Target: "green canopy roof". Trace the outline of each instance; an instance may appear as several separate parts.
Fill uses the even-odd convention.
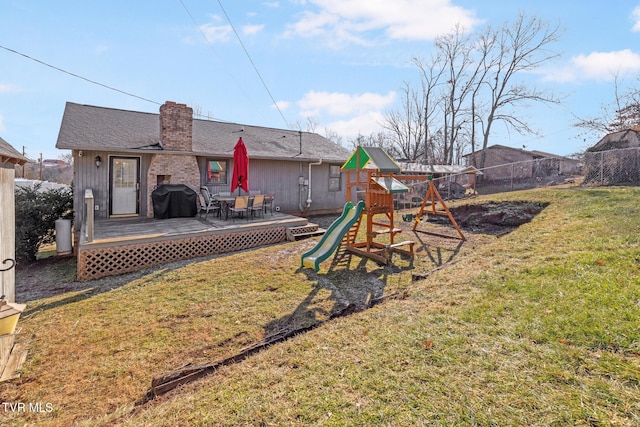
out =
[[[376,147],[362,147],[360,145],[343,165],[341,170],[371,169],[382,172],[389,172],[400,173],[401,169],[398,163],[387,153],[382,148]]]
[[[390,177],[378,177],[372,179],[387,191],[387,192],[392,194],[409,192],[410,190],[406,185],[394,178]]]

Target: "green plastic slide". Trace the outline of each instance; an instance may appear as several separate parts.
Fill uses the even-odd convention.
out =
[[[304,253],[301,257],[301,267],[313,268],[317,272],[319,269],[319,264],[328,258],[339,246],[344,236],[357,221],[361,214],[364,207],[364,201],[360,201],[354,206],[352,202],[347,202],[344,207],[342,215],[333,222],[316,246],[312,249]]]

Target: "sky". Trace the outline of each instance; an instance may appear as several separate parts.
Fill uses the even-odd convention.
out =
[[[404,83],[420,88],[420,74],[411,57],[428,58],[433,52],[433,38],[449,33],[458,24],[472,34],[489,25],[499,27],[516,19],[521,12],[561,27],[560,41],[551,47],[560,57],[535,72],[517,77],[522,83],[546,90],[564,98],[559,106],[531,105],[519,113],[538,134],[522,136],[498,125],[489,143],[567,155],[580,152],[598,141],[583,138],[573,125],[578,117],[594,117],[614,101],[615,78],[621,87],[640,87],[640,0],[535,0],[253,0],[59,0],[0,0],[0,137],[31,158],[56,158],[68,152],[54,148],[66,102],[156,113],[166,100],[189,104],[197,114],[217,120],[277,128],[312,129],[324,136],[327,130],[340,136],[344,145],[359,134],[368,135],[382,131],[386,112],[400,109]]]

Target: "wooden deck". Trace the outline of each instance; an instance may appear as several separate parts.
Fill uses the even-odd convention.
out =
[[[92,242],[87,242],[82,238],[78,245],[77,279],[81,281],[94,279],[133,271],[182,259],[188,259],[229,252],[286,241],[286,229],[308,225],[308,219],[280,213],[275,213],[256,218],[240,218],[224,220],[210,214],[206,221],[198,216],[191,218],[176,218],[163,220],[147,218],[118,218],[96,221],[94,225],[94,238]]]
[[[276,226],[293,227],[307,224],[308,219],[280,213],[274,213],[273,215],[267,214],[262,218],[253,218],[249,220],[241,218],[234,221],[221,219],[210,214],[206,221],[198,216],[191,218],[155,219],[151,218],[117,218],[95,221],[94,239],[91,243],[80,241],[80,247],[87,248],[120,243],[134,243],[138,241],[154,241],[206,234],[222,234],[234,232],[253,230]]]

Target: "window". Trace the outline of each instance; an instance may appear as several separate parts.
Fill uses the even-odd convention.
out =
[[[340,166],[336,165],[330,165],[329,174],[329,191],[341,191],[341,177],[342,175],[340,171]]]
[[[227,184],[227,160],[221,160],[207,159],[207,184]]]

